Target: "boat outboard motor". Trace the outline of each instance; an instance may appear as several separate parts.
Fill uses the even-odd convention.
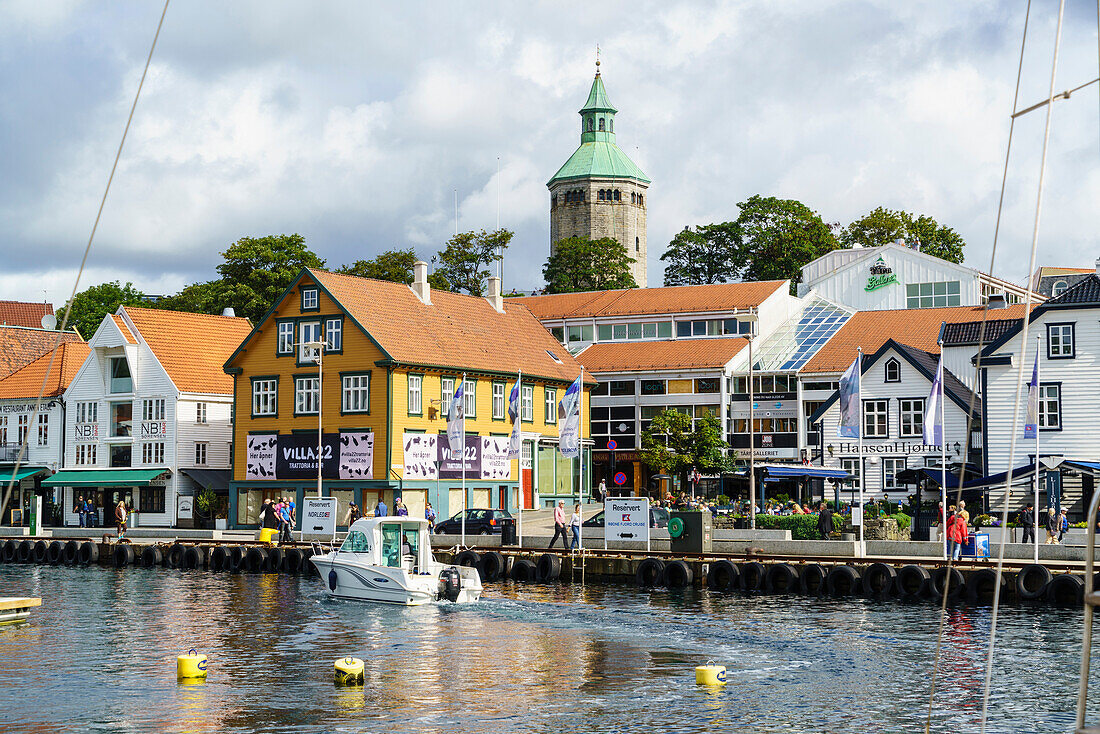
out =
[[[441,570],[439,581],[439,589],[438,598],[445,598],[451,602],[456,602],[459,597],[461,590],[461,577],[457,567],[451,566]]]

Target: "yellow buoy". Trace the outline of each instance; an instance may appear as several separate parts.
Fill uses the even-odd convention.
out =
[[[364,683],[364,663],[362,659],[347,657],[335,661],[334,670],[334,682],[338,685],[355,685]]]
[[[695,668],[696,682],[699,685],[718,686],[726,684],[726,667],[713,664],[713,662],[708,660],[707,664],[703,666],[698,666]]]
[[[199,678],[205,679],[207,675],[207,656],[198,654],[195,649],[191,649],[187,654],[177,656],[177,676],[178,680],[195,679]]]

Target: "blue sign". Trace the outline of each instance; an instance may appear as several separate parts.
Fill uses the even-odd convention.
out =
[[[607,441],[607,449],[610,451],[615,451],[617,447],[617,443],[614,439]]]
[[[627,480],[625,473],[621,472],[617,472],[614,477],[613,480],[616,485],[623,485]]]

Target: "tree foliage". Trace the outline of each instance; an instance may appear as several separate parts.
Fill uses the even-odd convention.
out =
[[[876,247],[901,239],[908,244],[918,244],[922,252],[956,263],[963,262],[965,243],[959,234],[949,227],[941,225],[932,218],[925,215],[916,216],[901,210],[893,210],[879,207],[846,226],[839,235],[841,246],[848,248],[855,246]]]
[[[508,246],[515,233],[502,229],[491,232],[465,232],[457,234],[448,241],[444,249],[432,258],[437,267],[430,281],[433,288],[462,292],[481,297],[485,291],[486,280],[491,275],[490,266],[502,257],[504,249]]]
[[[755,195],[738,204],[740,211],[736,222],[715,226],[728,230],[728,235],[735,243],[738,274],[743,281],[754,281],[791,279],[792,288],[801,281],[801,267],[839,246],[830,226],[816,213],[799,201]]]
[[[554,252],[544,264],[543,273],[547,293],[565,293],[611,289],[637,288],[637,284],[630,270],[633,260],[622,245],[615,238],[601,238],[594,240],[584,237],[572,237],[555,242]]]
[[[297,234],[287,235],[270,235],[262,237],[243,237],[229,247],[223,254],[224,262],[216,267],[224,287],[225,304],[234,307],[237,316],[244,316],[256,324],[301,271],[305,267],[324,268],[325,261],[307,248],[303,237]]]
[[[361,259],[349,264],[345,265],[335,272],[363,277],[400,283],[409,284],[413,282],[413,267],[418,258],[413,248],[386,250],[370,260]]]
[[[106,315],[115,312],[120,305],[142,305],[146,296],[129,282],[122,286],[118,280],[89,287],[76,294],[72,300],[70,309],[62,308],[57,315],[58,329],[64,321],[66,309],[71,311],[66,328],[70,329],[75,327],[86,340],[92,336]]]
[[[666,409],[653,418],[648,429],[642,433],[641,460],[648,466],[662,473],[683,475],[694,468],[706,473],[720,472],[729,469],[728,445],[722,437],[721,425],[717,417],[709,414],[697,420],[693,430],[691,416],[676,410]]]
[[[221,279],[191,284],[183,288],[179,293],[162,298],[155,303],[156,308],[167,310],[185,312],[209,314],[220,314],[228,304],[224,283]]]
[[[734,236],[735,228],[728,223],[697,226],[693,229],[686,227],[674,237],[660,259],[666,262],[664,274],[664,286],[671,286],[722,283],[736,279],[738,275],[738,263],[736,241]]]

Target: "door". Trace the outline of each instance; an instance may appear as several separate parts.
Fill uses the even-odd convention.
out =
[[[499,485],[499,499],[498,508],[506,510],[511,510],[510,493],[510,487],[507,485]]]
[[[129,517],[135,505],[134,499],[135,489],[131,487],[106,488],[101,494],[103,502],[101,514],[104,527],[113,527],[117,524],[115,510],[120,500],[124,503],[128,514],[127,519],[128,525],[132,524]]]

